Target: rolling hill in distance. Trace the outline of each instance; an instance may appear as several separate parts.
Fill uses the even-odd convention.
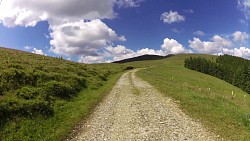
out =
[[[201,122],[207,128],[212,132],[217,133],[222,138],[226,140],[250,140],[250,95],[241,89],[213,76],[189,69],[185,67],[185,60],[191,57],[196,58],[200,57],[210,61],[216,63],[218,56],[195,54],[187,54],[164,56],[146,55],[119,61],[107,64],[92,64],[88,65],[69,61],[59,58],[48,57],[11,49],[4,48],[0,48],[0,140],[62,140],[68,138],[75,126],[89,117],[98,103],[109,93],[121,75],[133,68],[142,68],[135,74],[149,83],[165,96],[173,99],[183,112],[194,119]]]
[[[152,60],[156,60],[165,59],[170,57],[174,55],[171,54],[166,56],[152,55],[144,55],[136,57],[126,59],[118,61],[114,61],[113,63],[125,63],[137,61],[141,61]]]

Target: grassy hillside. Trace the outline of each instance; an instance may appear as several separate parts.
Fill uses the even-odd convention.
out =
[[[185,58],[194,57],[202,57],[211,60],[215,62],[216,56],[204,55],[177,55],[170,58],[163,60],[159,60],[142,62],[138,62],[128,63],[129,65],[139,67],[147,67],[136,74],[140,77],[147,81],[154,86],[161,92],[167,96],[173,98],[179,105],[182,110],[187,114],[196,119],[200,121],[206,126],[213,132],[219,134],[223,138],[227,140],[250,140],[250,95],[238,88],[224,81],[208,75],[188,69],[184,67],[184,62]],[[232,90],[236,97],[232,96]]]
[[[108,93],[124,70],[134,67],[140,68],[144,68],[137,73],[137,75],[147,81],[165,95],[174,99],[185,113],[200,121],[212,131],[218,134],[226,140],[250,140],[250,95],[236,87],[214,77],[188,69],[184,67],[184,59],[191,57],[202,57],[215,62],[217,56],[205,55],[179,55],[161,60],[141,61],[122,64],[102,64],[88,65],[72,62],[57,58],[42,56],[20,51],[0,48],[0,140],[60,140],[64,138],[80,120],[88,117],[95,106],[99,103],[103,96]],[[232,97],[232,90],[234,94]]]
[[[10,49],[0,48],[0,130],[0,140],[60,140],[65,136],[80,119],[88,116],[91,111],[101,99],[112,87],[121,73],[124,69],[123,67],[116,64],[88,65],[67,61],[60,58],[53,58]]]

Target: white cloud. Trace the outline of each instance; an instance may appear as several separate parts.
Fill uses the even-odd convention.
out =
[[[116,0],[116,4],[120,7],[137,7],[141,5],[139,4],[145,0]]]
[[[7,27],[24,26],[26,27],[31,26],[35,26],[38,22],[43,21],[48,21],[50,32],[50,38],[46,34],[45,37],[50,40],[51,47],[50,51],[57,54],[61,54],[69,56],[79,55],[86,56],[98,56],[98,52],[113,43],[113,41],[126,41],[125,36],[118,36],[114,31],[101,21],[101,19],[111,19],[116,17],[117,13],[114,12],[113,8],[116,4],[120,7],[138,7],[143,0],[74,0],[72,1],[68,0],[64,1],[58,0],[43,1],[31,0],[2,0],[0,4],[0,23]],[[32,52],[41,53],[37,49]],[[86,57],[91,61],[90,57]]]
[[[44,21],[46,20],[50,22],[48,23],[53,25],[57,24],[61,24],[67,22],[73,22],[85,19],[91,20],[96,19],[110,19],[115,18],[116,14],[113,9],[114,5],[118,5],[121,7],[138,7],[142,0],[87,0],[66,0],[62,2],[61,0],[47,0],[43,1],[33,0],[2,0],[0,4],[0,20],[5,26],[12,27],[17,25],[24,26],[34,26],[40,21]]]
[[[202,41],[198,38],[193,38],[193,41],[189,40],[189,45],[195,52],[200,53],[215,54],[219,52],[221,52],[222,48],[230,48],[232,46],[232,42],[228,39],[222,37],[218,35],[216,35],[211,38],[211,41]]]
[[[114,46],[116,47],[110,46],[105,47],[103,51],[98,53],[96,56],[92,55],[86,56],[82,56],[79,58],[79,62],[88,63],[101,63],[108,62],[117,61],[129,58],[131,58],[139,56],[148,54],[153,55],[159,55],[164,56],[168,54],[173,54],[188,53],[192,53],[192,51],[190,50],[185,49],[184,46],[179,43],[175,40],[166,38],[164,41],[163,46],[162,44],[161,49],[157,50],[153,49],[145,48],[135,51],[132,50],[125,47],[125,46],[120,45]]]
[[[189,40],[189,45],[196,53],[220,55],[224,54],[228,54],[241,57],[250,59],[250,49],[246,47],[234,47],[238,45],[236,41],[236,43],[231,40],[238,41],[243,41],[247,38],[246,37],[244,33],[245,32],[241,32],[237,31],[231,35],[233,35],[233,39],[229,38],[222,37],[218,35],[213,36],[210,40],[211,41],[202,41],[198,38],[193,38],[193,41]],[[232,48],[233,47],[235,48]]]
[[[242,12],[245,16],[246,19],[249,20],[250,20],[250,0],[238,0],[238,7]]]
[[[104,63],[105,61],[105,57],[101,55],[99,56],[80,56],[80,57],[78,62],[87,64],[100,63]]]
[[[144,55],[161,55],[163,56],[167,54],[163,51],[161,50],[157,50],[146,48],[144,48],[136,51],[132,51],[132,50],[129,52],[122,54],[118,55],[114,55],[113,57],[113,61],[117,61],[129,58],[131,58]]]
[[[28,0],[2,0],[0,7],[0,21],[2,21],[5,26],[14,26],[18,25],[25,26],[35,26],[37,22],[47,20],[51,24],[55,24],[64,23],[70,21],[78,21],[82,19],[93,19],[100,18],[98,19],[111,18],[115,18],[115,12],[113,11],[114,1],[112,0],[76,0],[72,1],[68,0],[67,1],[55,0],[46,1]]]
[[[213,36],[211,40],[213,41],[214,46],[219,47],[232,47],[232,43],[230,39],[225,38],[218,35],[214,35],[216,36]]]
[[[170,23],[179,22],[185,21],[185,17],[181,15],[178,15],[180,14],[176,11],[173,12],[171,9],[170,12],[165,12],[161,15],[160,20],[161,20],[165,23],[172,24]]]
[[[118,56],[124,54],[128,54],[134,52],[130,49],[127,49],[125,46],[119,45],[115,47],[109,46],[105,48],[107,52],[108,51],[111,55],[112,56],[113,55]]]
[[[202,36],[205,36],[205,33],[199,30],[192,33],[195,35]]]
[[[236,56],[245,58],[250,59],[250,49],[245,47],[239,47],[241,48],[237,48],[231,49],[223,48],[221,53],[218,54],[228,54]]]
[[[32,53],[41,55],[45,55],[46,57],[46,54],[41,50],[34,48],[33,49]]]
[[[106,62],[107,63],[115,61],[123,60],[124,59],[131,58],[139,56],[148,54],[153,55],[162,55],[163,57],[167,53],[162,50],[157,50],[145,48],[135,51],[132,50],[125,47],[126,46],[119,45],[115,47],[110,46],[106,47],[103,52],[98,54],[98,56],[82,56],[79,58],[79,62],[88,63],[102,63]]]
[[[86,22],[82,21],[78,22],[67,23],[57,26],[51,26],[51,30],[53,31],[50,35],[52,39],[50,43],[52,46],[50,50],[51,51],[57,54],[61,54],[69,56],[80,55],[87,55],[85,56],[91,55],[95,56],[97,55],[97,51],[109,45],[113,41],[124,41],[125,37],[122,36],[120,37],[111,29],[104,23],[101,21],[97,19],[98,20],[94,20]]]
[[[191,52],[190,50],[186,50],[183,46],[184,45],[182,45],[175,40],[173,39],[166,38],[165,37],[164,42],[161,46],[162,50],[166,52],[168,54],[174,54],[187,53],[191,53]]]
[[[162,45],[161,44],[161,49],[157,50],[153,49],[145,48],[135,51],[129,49],[124,46],[120,45],[114,47],[110,45],[110,46],[105,47],[103,51],[96,56],[92,56],[82,57],[78,60],[81,62],[90,63],[99,63],[116,61],[134,57],[143,55],[148,54],[156,55],[160,55],[164,56],[168,54],[172,54],[191,53],[196,52],[194,53],[211,54],[218,55],[225,54],[229,54],[233,55],[250,59],[250,49],[242,46],[238,48],[234,47],[238,45],[232,40],[234,40],[232,35],[228,35],[227,37],[223,37],[218,35],[214,35],[209,41],[201,41],[201,39],[197,38],[193,38],[193,40],[189,40],[189,45],[191,49],[187,49],[175,39],[165,38]]]
[[[32,46],[25,46],[24,48],[25,50],[29,50],[33,48]]]
[[[245,42],[249,37],[249,35],[245,32],[237,31],[233,33],[234,41],[237,42]]]

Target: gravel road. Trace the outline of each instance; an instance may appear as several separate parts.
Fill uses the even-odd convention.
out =
[[[125,73],[119,80],[110,93],[99,105],[94,112],[82,127],[81,132],[71,140],[76,141],[114,141],[119,140],[123,141],[148,140],[161,140],[165,141],[188,140],[196,141],[217,140],[216,136],[204,128],[200,123],[195,121],[186,115],[181,111],[173,100],[164,96],[148,83],[135,76],[136,69],[126,73]]]

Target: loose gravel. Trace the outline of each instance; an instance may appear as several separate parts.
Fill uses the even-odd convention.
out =
[[[142,80],[135,75],[136,70],[132,70],[132,71],[125,73],[118,81],[110,93],[99,105],[91,116],[81,128],[82,128],[78,135],[70,140],[77,141],[134,141],[141,140],[145,141],[150,140],[174,141],[179,140],[206,141],[218,140],[218,138],[212,133],[207,130],[198,122],[192,119],[186,115],[179,109],[177,104],[170,99],[164,96],[153,87],[145,81]]]

